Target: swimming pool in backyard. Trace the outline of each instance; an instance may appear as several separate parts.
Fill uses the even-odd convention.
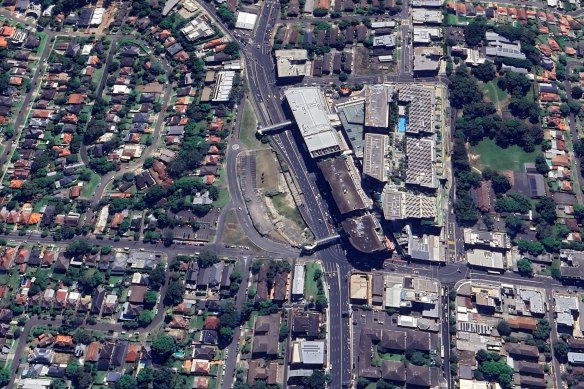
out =
[[[397,124],[397,131],[402,133],[406,131],[406,119],[404,116],[400,116],[398,119]]]

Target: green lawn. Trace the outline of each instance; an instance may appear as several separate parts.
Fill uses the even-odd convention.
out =
[[[219,192],[217,200],[214,201],[213,204],[214,207],[220,208],[224,207],[227,202],[229,199],[229,194],[227,188],[219,186]]]
[[[487,96],[488,96],[489,100],[495,104],[497,100],[502,101],[506,99],[508,95],[507,94],[507,93],[498,86],[495,81],[491,81],[489,82],[484,84],[484,88]]]
[[[282,216],[290,220],[296,224],[302,229],[305,229],[305,224],[299,212],[295,207],[291,208],[285,200],[285,196],[281,194],[275,196],[271,197],[272,202],[277,212]]]
[[[523,170],[525,163],[534,161],[539,152],[539,147],[536,147],[536,150],[530,153],[527,153],[517,146],[511,146],[505,149],[499,147],[492,139],[484,139],[475,146],[470,146],[470,153],[479,158],[471,160],[474,167],[480,170],[489,167],[497,171],[510,170],[519,172]]]
[[[305,266],[305,281],[304,294],[306,299],[311,297],[316,298],[318,290],[314,277],[315,271],[320,268],[320,264],[313,262],[307,262]]]
[[[253,328],[255,320],[255,319],[258,315],[258,311],[252,311],[248,320],[245,324],[246,327],[250,329]]]
[[[385,354],[380,354],[381,358],[385,360],[401,361],[403,357],[401,356],[403,355],[387,353]]]
[[[85,182],[80,193],[80,196],[83,197],[87,198],[92,196],[96,188],[100,181],[100,176],[94,173],[92,173],[91,178],[89,182]]]
[[[243,105],[243,112],[241,118],[239,139],[240,137],[240,143],[249,149],[255,149],[268,148],[268,146],[262,143],[256,138],[257,120],[252,106],[250,102],[246,99]]]
[[[123,280],[124,278],[124,276],[109,276],[108,283],[112,285],[117,285],[118,282]]]
[[[189,328],[194,329],[201,329],[203,324],[203,316],[199,315],[198,315],[191,319],[190,323]]]
[[[445,18],[445,24],[449,26],[452,26],[457,24],[457,19],[455,15],[451,14],[447,14]]]

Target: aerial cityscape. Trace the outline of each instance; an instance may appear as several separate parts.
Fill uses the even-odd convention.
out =
[[[0,0],[0,388],[70,389],[342,389],[584,389],[584,0],[128,0]]]

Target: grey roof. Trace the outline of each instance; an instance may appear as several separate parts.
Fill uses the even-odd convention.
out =
[[[389,107],[390,95],[389,97],[390,90],[387,86],[380,84],[376,84],[374,85],[368,85],[365,91],[365,119],[364,123],[366,127],[386,128],[388,127],[389,119]]]
[[[376,179],[379,181],[383,182],[387,181],[388,177],[387,155],[389,147],[389,136],[380,134],[366,133],[365,137],[363,159],[363,174],[367,175]]]
[[[302,340],[300,342],[300,354],[303,365],[318,365],[320,366],[324,364],[325,346],[323,340],[312,341]]]
[[[363,137],[365,110],[365,103],[361,101],[338,108],[338,114],[342,125],[351,147],[358,158],[363,157],[363,151],[364,141]]]

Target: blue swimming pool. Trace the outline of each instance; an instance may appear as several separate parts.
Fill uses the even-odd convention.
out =
[[[398,119],[397,126],[397,131],[402,133],[406,131],[406,118],[402,116],[401,115]]]

